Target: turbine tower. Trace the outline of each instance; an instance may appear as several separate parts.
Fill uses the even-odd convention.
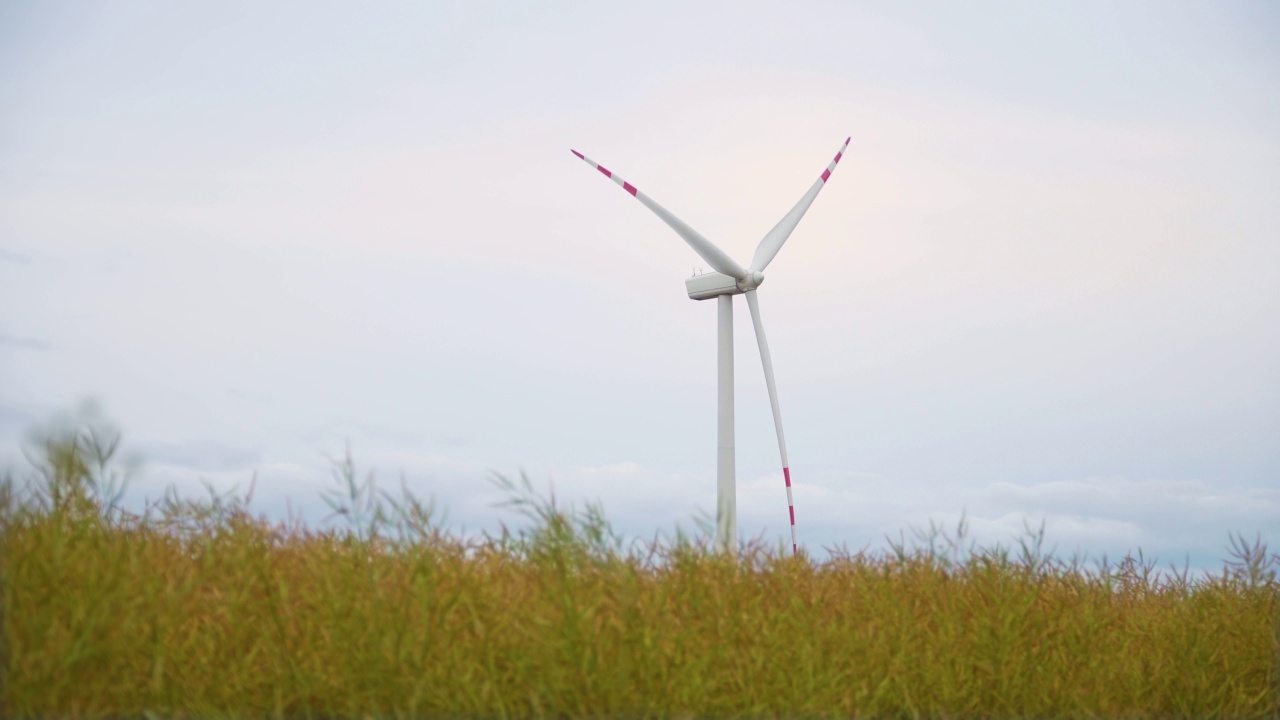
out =
[[[796,204],[760,241],[750,265],[745,269],[710,241],[631,184],[576,150],[571,152],[612,180],[653,212],[686,241],[715,271],[691,277],[685,281],[689,298],[696,300],[717,299],[718,309],[717,519],[716,543],[719,550],[730,550],[736,539],[736,503],[734,425],[734,382],[732,297],[739,294],[745,295],[760,353],[777,437],[788,501],[793,554],[798,552],[791,478],[771,358],[762,322],[756,290],[764,280],[763,271],[779,251],[823,187],[847,148],[851,138],[847,138],[840,150],[812,186]]]

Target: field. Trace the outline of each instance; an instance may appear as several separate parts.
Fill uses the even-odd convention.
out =
[[[575,512],[538,497],[526,483],[506,482],[514,504],[532,519],[527,528],[477,540],[452,537],[441,530],[432,507],[407,494],[388,496],[359,481],[349,458],[337,468],[341,485],[328,501],[351,521],[344,531],[321,531],[254,518],[245,498],[184,499],[171,495],[140,516],[121,511],[113,440],[96,431],[80,430],[45,439],[27,476],[8,476],[0,490],[0,563],[3,681],[0,710],[5,717],[1036,717],[1275,717],[1280,711],[1280,594],[1275,555],[1240,538],[1220,575],[1196,579],[1157,569],[1139,556],[1105,568],[1044,557],[1034,533],[1017,548],[978,550],[943,532],[878,553],[845,553],[820,561],[750,545],[735,555],[716,554],[701,537],[684,535],[627,545],[613,534],[599,507]]]

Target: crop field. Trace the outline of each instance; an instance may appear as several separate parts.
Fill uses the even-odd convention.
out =
[[[28,475],[7,477],[0,491],[0,598],[3,615],[1,713],[9,718],[195,717],[712,717],[1274,717],[1280,712],[1277,557],[1239,538],[1221,573],[1204,578],[1162,571],[1140,557],[1096,568],[1043,556],[1036,534],[1012,549],[965,547],[960,532],[878,552],[837,553],[822,561],[750,544],[734,555],[716,553],[696,534],[627,545],[614,535],[598,506],[575,512],[538,497],[525,482],[505,482],[514,504],[531,518],[527,527],[480,539],[455,538],[441,530],[432,507],[405,492],[391,497],[357,481],[350,459],[339,466],[340,489],[327,498],[351,522],[344,530],[319,530],[256,518],[243,498],[184,499],[171,495],[139,516],[120,510],[113,440],[80,431],[44,441]]]

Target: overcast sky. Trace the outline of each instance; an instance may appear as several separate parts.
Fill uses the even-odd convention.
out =
[[[1216,566],[1233,530],[1280,542],[1280,9],[1273,3],[466,2],[414,3],[6,3],[0,7],[0,460],[17,465],[29,430],[93,397],[146,462],[128,497],[137,506],[172,483],[184,492],[258,482],[256,507],[281,518],[287,499],[318,524],[332,458],[349,442],[358,465],[442,502],[454,527],[476,531],[510,519],[487,476],[521,470],[571,503],[599,499],[620,530],[646,536],[715,509],[715,305],[688,299],[682,281],[704,263],[653,214],[568,153],[574,147],[613,169],[747,265],[758,240],[804,193],[848,135],[846,157],[773,264],[760,293],[787,431],[801,544],[885,547],[884,535],[967,515],[979,540],[1007,542],[1041,520],[1058,552],[1116,556],[1138,547],[1164,560]],[[779,543],[786,534],[786,501],[764,384],[744,302],[736,306],[739,531]]]

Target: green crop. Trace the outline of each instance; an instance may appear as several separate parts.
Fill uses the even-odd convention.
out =
[[[1273,717],[1277,715],[1279,582],[1266,546],[1236,544],[1237,562],[1206,578],[1158,572],[1141,556],[1091,570],[1044,556],[1034,532],[1018,551],[973,549],[935,531],[928,544],[896,544],[888,552],[837,552],[823,562],[750,543],[738,554],[717,554],[702,537],[684,535],[627,545],[612,531],[598,506],[579,512],[538,497],[527,483],[500,481],[532,523],[525,529],[465,540],[442,531],[435,508],[405,492],[394,498],[358,481],[350,457],[338,466],[342,489],[326,498],[351,524],[346,530],[319,530],[252,516],[247,498],[182,499],[171,494],[139,516],[121,510],[112,438],[83,429],[44,441],[25,483],[10,475],[0,486],[1,713],[6,717],[1000,717]]]

